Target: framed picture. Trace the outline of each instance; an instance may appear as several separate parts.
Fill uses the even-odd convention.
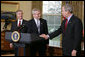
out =
[[[5,19],[16,20],[16,12],[19,8],[19,3],[13,2],[1,1],[1,21],[5,21]]]

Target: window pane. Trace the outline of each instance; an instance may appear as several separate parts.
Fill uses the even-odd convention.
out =
[[[55,22],[54,20],[55,24],[61,24],[61,15],[56,15],[58,16],[54,16],[55,18]]]
[[[53,32],[59,28],[61,23],[61,1],[43,1],[43,18],[47,20],[48,28],[49,33]],[[49,46],[53,46],[60,47],[60,35],[51,40],[49,40]]]
[[[48,16],[49,18],[49,22],[50,24],[54,24],[54,16],[50,15],[52,16]]]

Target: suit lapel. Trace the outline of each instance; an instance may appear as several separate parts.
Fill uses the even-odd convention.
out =
[[[73,16],[72,16],[69,21],[67,25],[66,31],[67,31],[70,25],[71,23],[72,25]]]
[[[34,19],[32,20],[33,22],[33,28],[36,29],[34,30],[38,32],[38,29]]]
[[[25,22],[25,21],[24,19],[22,22],[22,26]]]
[[[42,31],[43,25],[42,19],[40,19],[40,33]]]
[[[14,29],[16,30],[18,26],[17,25],[17,21],[15,21],[14,24]]]
[[[18,27],[18,21],[15,21],[15,27]]]
[[[22,26],[24,23],[24,19],[22,22]]]
[[[66,18],[63,22],[62,26],[63,32],[65,30],[65,26]]]

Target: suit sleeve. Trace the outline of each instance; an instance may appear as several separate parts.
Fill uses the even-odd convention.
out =
[[[62,29],[65,21],[64,19],[61,24],[60,28],[57,28],[59,29],[49,34],[49,38],[52,39],[57,36],[61,34],[63,31]]]
[[[48,34],[48,30],[47,21],[45,21],[45,27],[44,25],[45,33],[46,34]]]
[[[62,33],[62,31],[61,26],[59,29],[49,34],[50,39],[52,39]]]
[[[47,36],[48,33],[48,30],[47,21],[45,19],[44,24],[44,32]],[[46,42],[47,45],[49,43],[49,39],[47,39]]]
[[[82,26],[82,22],[79,20],[75,22],[74,31],[74,42],[75,40],[74,44],[73,48],[74,46],[74,50],[78,50],[77,49],[81,44],[82,35],[82,31],[83,27]]]
[[[23,32],[26,33],[27,33],[27,26],[28,24],[26,20],[24,23],[24,25]]]
[[[12,22],[11,26],[11,30],[9,31],[13,32],[14,30],[14,25],[13,27],[14,23]],[[10,42],[11,43],[14,45],[14,43]]]
[[[13,26],[14,28],[13,23],[12,21],[11,28],[12,33],[14,29]]]

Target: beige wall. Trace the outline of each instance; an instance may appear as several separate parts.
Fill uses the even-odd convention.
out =
[[[22,9],[24,13],[23,16],[24,19],[27,20],[31,19],[31,15],[32,5],[32,1],[6,1],[9,2],[15,2],[19,3],[19,8],[21,11]]]
[[[33,2],[29,1],[22,1],[18,2],[20,3],[20,9],[23,10],[24,14],[23,13],[23,18],[27,20],[31,19],[31,8],[32,10],[31,6],[32,8],[31,3]]]

